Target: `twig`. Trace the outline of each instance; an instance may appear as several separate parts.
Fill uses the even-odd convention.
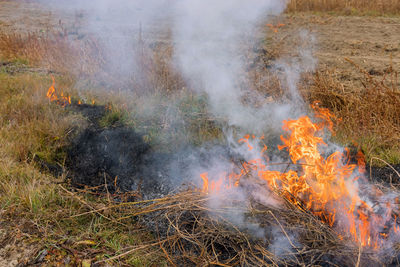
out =
[[[135,252],[139,250],[145,249],[153,246],[157,246],[164,243],[165,242],[172,238],[171,237],[166,239],[165,239],[161,241],[145,245],[139,246],[136,247],[121,254],[114,256],[110,258],[98,261],[93,264],[97,264],[118,259],[125,256]]]
[[[106,190],[108,203],[111,203],[110,194],[109,190],[108,189],[106,175],[105,171],[103,174],[104,178],[104,186]]]
[[[359,267],[361,258],[362,246],[361,238],[361,234],[360,232],[359,237],[360,241],[359,248],[358,256],[356,265],[355,266],[355,267]]]
[[[292,242],[286,231],[284,229],[281,223],[280,222],[271,210],[267,211],[271,214],[279,225],[281,229],[287,238],[292,247],[296,249],[297,251],[297,248]]]
[[[117,223],[124,226],[126,225],[122,223],[114,220],[106,216],[101,213],[96,211],[95,208],[94,208],[85,201],[78,196],[76,195],[72,192],[68,190],[61,185],[59,183],[59,185],[62,190],[66,192],[73,197],[77,199],[77,200],[85,205],[91,209],[100,216],[106,219],[107,220]]]

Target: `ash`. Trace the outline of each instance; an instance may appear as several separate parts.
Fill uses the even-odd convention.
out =
[[[187,146],[170,153],[161,153],[153,150],[150,145],[145,142],[142,135],[138,133],[132,128],[121,125],[113,127],[101,127],[98,122],[105,114],[105,106],[73,105],[69,107],[73,112],[79,112],[88,119],[88,125],[71,143],[66,162],[67,175],[72,185],[80,188],[87,187],[102,191],[107,190],[111,192],[118,190],[125,192],[135,191],[144,199],[151,199],[165,196],[184,185],[191,186],[193,177],[199,177],[193,174],[193,170],[199,167],[205,168],[211,164],[216,157],[227,160],[236,156],[231,153],[227,147],[213,144],[197,147]]]

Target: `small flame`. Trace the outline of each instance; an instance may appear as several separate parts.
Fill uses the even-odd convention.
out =
[[[234,187],[238,187],[239,186],[239,182],[238,177],[233,174],[227,175],[227,173],[222,173],[219,178],[220,179],[209,181],[208,175],[207,171],[206,173],[199,174],[203,182],[202,191],[201,189],[202,192],[207,194],[215,192],[220,193],[224,191],[228,190]]]
[[[366,164],[365,157],[361,150],[358,150],[356,157],[358,168],[360,173],[364,174],[365,172],[366,174]]]
[[[64,94],[65,93],[61,92],[60,96],[57,95],[55,87],[55,80],[53,76],[51,76],[52,80],[52,84],[48,90],[46,95],[48,99],[52,102],[58,102],[56,103],[63,105],[61,106],[66,106],[67,104],[71,104],[71,97],[69,96],[64,96]]]
[[[280,23],[275,25],[271,24],[266,24],[266,26],[267,26],[275,33],[277,33],[279,29],[280,28],[286,25],[284,24]]]

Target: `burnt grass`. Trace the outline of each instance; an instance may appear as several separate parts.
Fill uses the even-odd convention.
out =
[[[73,187],[82,188],[92,188],[92,190],[113,192],[118,191],[127,192],[134,191],[139,193],[143,199],[151,199],[165,196],[188,181],[188,177],[193,166],[210,166],[216,155],[226,160],[238,160],[238,156],[230,152],[228,148],[216,145],[200,148],[188,147],[172,153],[163,153],[156,151],[143,139],[143,135],[137,132],[131,127],[118,123],[108,126],[101,125],[100,121],[109,111],[102,105],[73,104],[65,108],[69,111],[82,114],[88,121],[87,126],[74,137],[67,149],[67,156],[63,170]],[[367,173],[366,177],[372,177],[374,182],[400,184],[400,180],[396,173],[389,167],[366,166]],[[166,236],[170,230],[162,212],[156,212],[141,217],[139,220],[145,224],[150,231]],[[190,233],[196,229],[197,218],[203,215],[187,212],[174,219],[182,225],[184,231]],[[219,242],[213,243],[222,259],[228,260],[234,253],[233,249],[228,244],[233,243],[228,234]],[[60,168],[53,164],[42,162],[41,165],[54,174],[60,175]],[[184,242],[181,244],[194,254],[202,253],[190,242]],[[321,260],[322,267],[324,262],[340,262],[340,259]],[[397,257],[389,266],[395,266],[398,261]],[[182,259],[182,263],[190,265],[190,261],[186,261]],[[400,172],[400,165],[396,165],[395,169]]]
[[[186,181],[190,180],[190,170],[195,166],[200,166],[206,168],[212,164],[213,159],[218,158],[225,160],[240,162],[241,158],[226,147],[214,144],[206,145],[200,148],[188,146],[170,153],[162,153],[157,151],[144,141],[143,135],[137,132],[133,128],[118,122],[108,126],[102,126],[100,122],[109,111],[104,105],[73,104],[65,108],[72,112],[82,114],[88,121],[87,125],[71,142],[67,150],[67,156],[64,168],[72,185],[80,188],[87,187],[100,191],[106,191],[113,192],[117,190],[124,192],[134,191],[138,192],[146,199],[164,196],[180,186]],[[379,167],[366,165],[366,177],[373,182],[388,184],[400,184],[400,178],[390,166]],[[57,166],[50,163],[41,164],[58,176],[62,170]],[[351,163],[355,163],[356,148],[351,148],[350,159]],[[400,173],[400,164],[393,167]],[[282,152],[274,151],[284,157]],[[274,144],[268,144],[273,150]],[[277,138],[271,142],[279,142]]]
[[[400,164],[398,164],[390,167],[388,166],[379,167],[367,165],[366,168],[366,172],[367,172],[366,176],[373,182],[390,184],[396,186],[400,186],[400,178],[396,173],[391,167],[393,167],[399,174],[400,172]]]
[[[187,146],[170,153],[157,151],[144,141],[143,134],[137,132],[131,127],[118,122],[108,126],[104,126],[101,121],[110,111],[103,105],[73,104],[66,107],[70,112],[79,113],[87,119],[88,123],[71,141],[69,146],[66,150],[66,158],[63,169],[51,163],[41,162],[46,169],[56,175],[65,172],[68,179],[73,187],[82,188],[91,188],[92,190],[112,193],[116,191],[123,192],[135,191],[143,199],[163,197],[183,184],[190,182],[192,166],[209,166],[212,162],[211,157],[232,158],[236,157],[225,147],[213,144],[202,148]]]
[[[143,166],[145,157],[150,152],[150,146],[143,141],[143,137],[132,128],[119,124],[106,127],[100,125],[100,120],[105,116],[107,111],[105,106],[97,105],[85,105],[73,105],[69,107],[72,111],[81,113],[89,122],[87,127],[72,141],[67,153],[67,159],[65,165],[72,185],[80,188],[84,187],[95,188],[96,191],[106,191],[113,192],[117,190],[126,191],[131,191],[135,185],[142,183],[146,184],[151,183],[156,189],[158,182],[150,177],[144,181],[137,181],[141,179],[139,173]]]

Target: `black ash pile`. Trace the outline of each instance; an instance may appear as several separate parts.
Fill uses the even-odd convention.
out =
[[[72,185],[81,188],[86,187],[101,191],[107,190],[111,192],[119,191],[126,192],[134,191],[139,196],[144,199],[151,199],[165,196],[185,183],[189,185],[191,179],[193,166],[201,166],[205,168],[213,163],[211,159],[217,157],[226,159],[235,157],[227,148],[219,145],[206,146],[201,148],[185,147],[171,153],[162,153],[154,150],[144,140],[143,135],[136,132],[133,128],[122,125],[107,127],[100,126],[99,122],[108,112],[104,106],[86,105],[70,105],[69,108],[74,112],[80,113],[87,118],[88,124],[71,143],[67,155],[65,167]]]

